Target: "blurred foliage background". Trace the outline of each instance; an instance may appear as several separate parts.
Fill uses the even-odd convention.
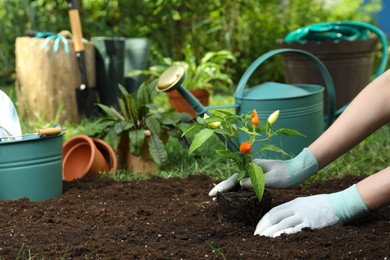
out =
[[[236,57],[238,62],[229,68],[233,80],[236,84],[243,73],[252,62],[264,53],[278,47],[276,40],[281,39],[289,32],[303,26],[314,23],[341,20],[353,20],[376,24],[376,14],[381,8],[381,0],[366,1],[362,0],[271,0],[264,1],[256,0],[219,0],[207,1],[185,0],[80,0],[78,4],[82,23],[84,38],[88,39],[93,36],[120,36],[129,38],[146,37],[152,41],[152,55],[150,59],[150,65],[161,63],[161,57],[169,57],[177,60],[181,59],[183,54],[182,49],[187,43],[191,44],[195,58],[201,58],[207,51],[230,50]],[[62,30],[70,30],[70,26],[66,1],[52,0],[0,0],[0,85],[13,84],[14,79],[15,57],[14,45],[16,37],[23,36],[26,30],[32,30],[44,32],[58,32]],[[279,61],[268,62],[261,68],[261,72],[254,76],[254,81],[261,82],[268,80],[280,80],[282,76],[282,70]]]

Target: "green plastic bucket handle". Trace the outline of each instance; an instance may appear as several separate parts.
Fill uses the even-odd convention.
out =
[[[234,95],[236,98],[236,103],[241,104],[241,99],[237,101],[237,97],[242,99],[244,92],[245,88],[250,77],[257,68],[264,62],[268,59],[274,56],[279,54],[290,53],[294,53],[299,54],[305,56],[315,64],[318,68],[324,80],[328,96],[328,103],[329,113],[327,117],[327,128],[332,124],[335,117],[336,98],[335,93],[334,85],[331,76],[329,72],[323,63],[315,56],[306,51],[295,49],[283,48],[270,51],[264,54],[257,59],[250,65],[241,78],[238,84],[238,86]]]
[[[309,40],[319,41],[328,40],[338,41],[343,40],[353,41],[359,39],[368,39],[368,30],[376,34],[380,41],[382,46],[382,58],[374,77],[375,78],[382,74],[386,68],[388,60],[388,45],[387,38],[382,30],[370,24],[353,21],[337,21],[335,22],[319,23],[303,27],[291,32],[285,36],[284,41],[288,43],[297,42],[304,44]]]

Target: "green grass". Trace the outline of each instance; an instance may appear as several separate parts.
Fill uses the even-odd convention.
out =
[[[355,147],[322,170],[306,182],[321,181],[338,178],[351,174],[362,175],[368,175],[378,171],[386,167],[390,157],[388,152],[390,147],[390,125],[388,124],[380,129]],[[158,175],[165,178],[182,177],[202,173],[206,174],[216,179],[225,179],[236,171],[229,163],[219,163],[215,164],[213,155],[215,151],[221,144],[217,138],[215,142],[206,149],[203,149],[194,156],[188,157],[187,152],[180,144],[173,142],[168,142],[168,150],[170,161],[166,167],[162,168]],[[82,120],[81,124],[68,124],[63,126],[67,128],[65,135],[65,140],[75,135],[82,134],[88,134],[90,130],[91,121],[87,120]],[[51,126],[57,122],[47,122],[42,120],[38,120],[31,122],[21,119],[22,128],[24,133],[34,132],[36,128]],[[210,105],[225,105],[234,103],[234,98],[230,96],[213,95],[210,101]],[[144,177],[132,174],[122,170],[117,175],[113,176],[116,180],[123,180],[146,179]],[[163,92],[155,98],[155,103],[163,109],[169,107],[167,96]],[[0,88],[5,91],[17,105],[16,95],[13,87]]]

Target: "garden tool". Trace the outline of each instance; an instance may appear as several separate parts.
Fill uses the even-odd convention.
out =
[[[95,87],[88,87],[88,80],[86,68],[85,53],[85,49],[83,41],[82,31],[79,13],[74,0],[68,0],[69,15],[74,44],[74,47],[79,65],[79,67],[81,74],[81,84],[76,90],[76,96],[79,113],[88,117],[92,116],[97,112],[97,108],[96,104],[97,100],[97,92]]]
[[[59,134],[63,131],[67,129],[60,126],[55,126],[53,127],[38,129],[37,132],[28,134],[15,136],[16,135],[9,135],[5,137],[0,137],[0,141],[7,141],[20,139],[25,136],[40,136],[38,137],[49,136]]]
[[[0,90],[0,137],[5,137],[15,135],[20,135],[22,134],[19,120],[17,112],[11,100],[4,92]]]
[[[324,129],[332,124],[335,116],[335,93],[332,79],[327,69],[319,59],[310,53],[301,50],[289,49],[279,49],[268,52],[254,61],[245,72],[239,82],[238,86],[234,95],[236,103],[231,105],[215,106],[204,107],[189,91],[182,86],[185,74],[184,68],[179,65],[172,66],[165,71],[160,77],[157,84],[157,90],[161,92],[166,92],[177,90],[195,110],[198,115],[210,114],[209,109],[228,108],[235,108],[238,115],[244,114],[256,109],[260,118],[266,118],[273,112],[277,110],[281,111],[279,118],[275,125],[278,128],[287,128],[297,130],[307,137],[305,138],[288,138],[280,136],[276,136],[270,143],[276,143],[280,146],[287,152],[296,155],[305,147],[309,145],[323,133]],[[306,84],[292,85],[273,82],[266,82],[257,86],[245,89],[248,81],[253,72],[264,62],[268,59],[278,54],[284,54],[289,53],[302,55],[306,57],[316,65],[321,73],[324,79],[328,96],[328,100],[329,112],[326,118],[326,125],[324,121],[323,94],[324,87],[319,85]],[[274,154],[270,154],[266,157],[278,157]],[[239,140],[244,140],[246,136],[241,136]]]
[[[285,42],[290,44],[296,42],[303,44],[305,44],[309,41],[314,41],[318,43],[329,40],[337,43],[341,41],[355,41],[361,39],[366,41],[369,37],[369,32],[375,33],[381,42],[382,52],[382,57],[374,77],[375,78],[382,74],[386,68],[388,60],[388,45],[387,38],[383,31],[373,25],[361,22],[351,21],[337,21],[335,22],[330,22],[314,24],[296,29],[285,36],[284,41]],[[335,112],[336,116],[340,115],[351,102],[349,102],[340,108]],[[357,57],[353,58],[357,60]]]

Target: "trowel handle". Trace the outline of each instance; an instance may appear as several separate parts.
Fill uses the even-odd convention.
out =
[[[81,91],[82,90],[88,91],[88,83],[89,83],[86,69],[85,52],[85,47],[83,41],[83,37],[79,11],[76,5],[75,0],[68,0],[68,7],[69,19],[70,21],[74,47],[79,65],[81,76],[82,85],[80,87]]]
[[[244,73],[239,82],[235,93],[234,94],[237,103],[240,101],[244,94],[245,88],[250,77],[261,64],[270,58],[278,54],[293,53],[302,55],[306,57],[315,64],[321,73],[324,80],[328,96],[329,115],[327,124],[328,128],[333,122],[335,117],[336,98],[334,86],[331,76],[325,65],[315,56],[308,52],[302,50],[296,49],[283,48],[270,51],[264,54],[254,61],[248,68]]]
[[[49,135],[53,135],[58,134],[62,132],[62,128],[58,127],[54,127],[50,128],[38,129],[37,134],[40,136]]]
[[[83,38],[82,30],[79,12],[76,5],[74,0],[68,0],[68,9],[69,17],[71,25],[71,29],[74,43],[75,52],[85,51],[84,50],[84,44],[82,40]]]

